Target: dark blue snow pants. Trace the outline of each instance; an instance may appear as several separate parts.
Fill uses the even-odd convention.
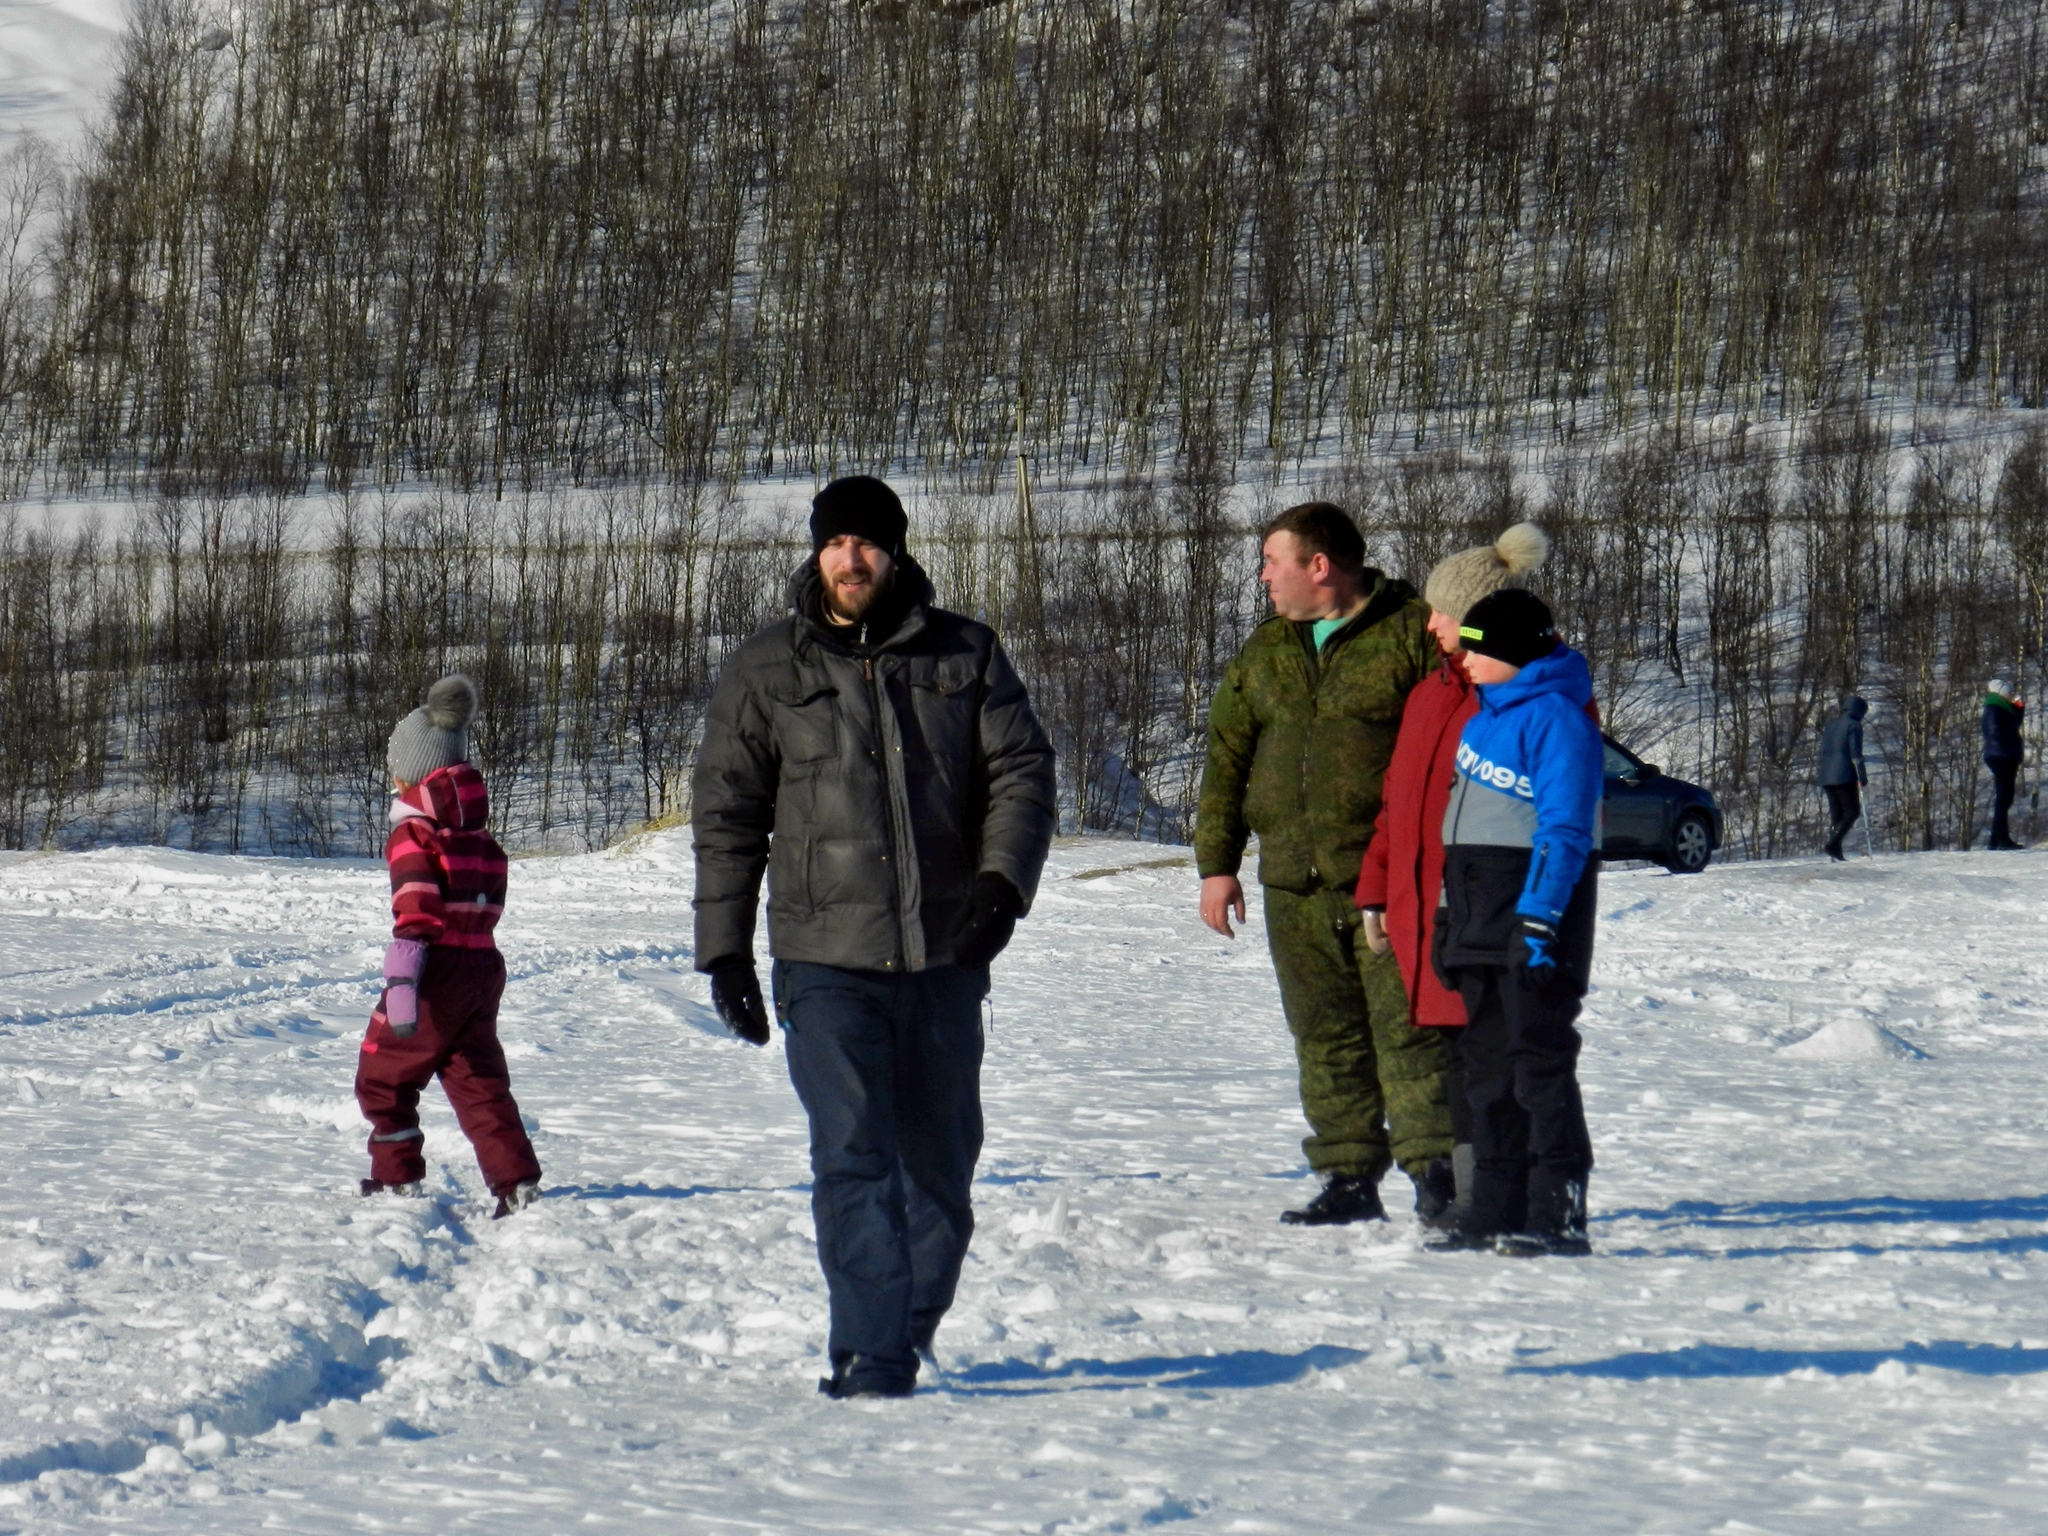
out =
[[[953,1297],[973,1226],[970,1189],[984,1134],[978,1078],[984,1049],[979,1005],[988,987],[988,972],[947,966],[901,976],[807,963],[776,961],[772,973],[777,1012],[784,1026],[790,1075],[809,1118],[816,1240],[830,1298],[829,1350],[836,1357],[859,1353],[906,1374],[915,1372],[914,1349],[929,1344]]]

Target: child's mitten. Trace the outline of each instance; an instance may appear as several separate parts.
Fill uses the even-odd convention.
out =
[[[416,940],[394,939],[387,946],[384,959],[384,1012],[393,1034],[401,1038],[409,1038],[416,1032],[418,1019],[417,984],[425,962],[427,946]]]

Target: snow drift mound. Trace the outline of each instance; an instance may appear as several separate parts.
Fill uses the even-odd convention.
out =
[[[1781,1056],[1799,1060],[1823,1062],[1849,1062],[1891,1059],[1925,1060],[1926,1054],[1892,1032],[1864,1018],[1845,1018],[1826,1024],[1812,1034],[1779,1050]]]

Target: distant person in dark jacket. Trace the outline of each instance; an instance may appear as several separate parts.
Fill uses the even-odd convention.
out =
[[[1819,754],[1819,779],[1828,800],[1833,827],[1825,849],[1836,862],[1844,859],[1843,840],[1862,815],[1861,786],[1867,784],[1867,772],[1863,752],[1862,723],[1869,709],[1865,699],[1853,694],[1845,697],[1841,711],[1823,730]]]
[[[789,614],[752,637],[726,663],[715,690],[693,779],[695,967],[709,975],[715,1009],[738,1037],[760,1045],[771,1039],[752,948],[764,872],[775,1007],[784,1027],[789,1072],[809,1118],[816,1241],[829,1292],[831,1377],[820,1388],[834,1398],[908,1396],[954,1293],[973,1227],[970,1191],[984,1132],[979,1086],[989,969],[1034,895],[1056,822],[1054,754],[993,631],[935,606],[931,583],[905,549],[906,514],[885,483],[859,475],[828,484],[812,502],[813,556],[791,577]]]
[[[2024,846],[2010,837],[2009,814],[2023,757],[2022,732],[2025,705],[2008,684],[1998,678],[1988,684],[1982,716],[1983,759],[1994,780],[1994,805],[1989,848],[1993,850],[2017,850]]]

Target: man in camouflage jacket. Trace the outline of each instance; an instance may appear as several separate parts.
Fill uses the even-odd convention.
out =
[[[1449,1198],[1451,1139],[1440,1032],[1411,1026],[1402,982],[1392,954],[1374,955],[1362,940],[1352,893],[1372,830],[1407,694],[1440,660],[1426,628],[1428,610],[1408,585],[1363,565],[1363,541],[1346,513],[1326,503],[1309,503],[1283,512],[1266,531],[1261,576],[1277,612],[1254,632],[1229,668],[1212,704],[1196,837],[1204,921],[1227,937],[1246,913],[1238,873],[1249,834],[1258,835],[1267,932],[1285,1013],[1296,1047],[1304,1112],[1313,1133],[1302,1143],[1312,1170],[1326,1181],[1321,1194],[1282,1219],[1316,1225],[1384,1217],[1376,1185],[1395,1160],[1417,1183],[1419,1209],[1430,1210]]]

